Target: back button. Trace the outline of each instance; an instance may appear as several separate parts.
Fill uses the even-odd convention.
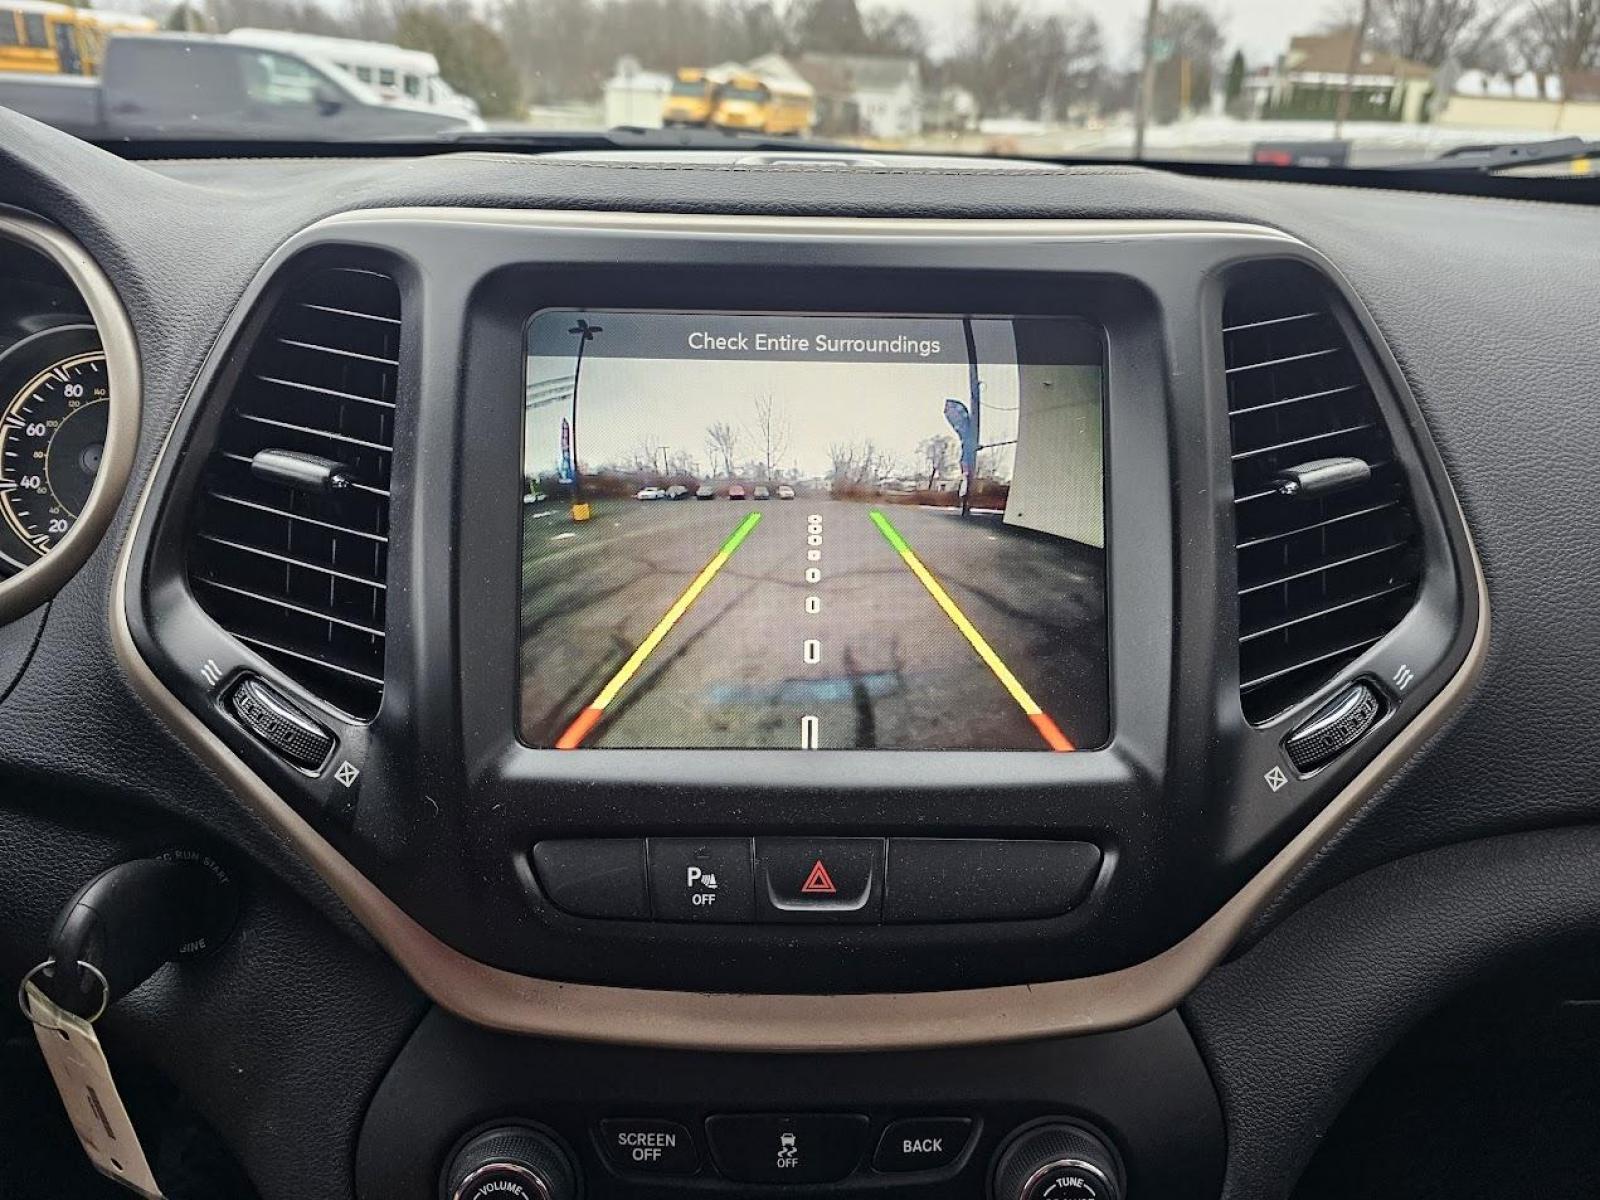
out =
[[[880,1138],[872,1164],[876,1172],[899,1173],[938,1170],[954,1162],[962,1153],[970,1136],[971,1120],[964,1118],[921,1117],[894,1121],[885,1128]]]

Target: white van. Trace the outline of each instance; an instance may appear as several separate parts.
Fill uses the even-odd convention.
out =
[[[477,104],[455,92],[442,78],[437,60],[432,53],[376,42],[274,30],[242,28],[229,32],[228,37],[264,47],[298,51],[316,57],[376,94],[382,101],[395,106],[465,118],[476,127],[481,128]]]

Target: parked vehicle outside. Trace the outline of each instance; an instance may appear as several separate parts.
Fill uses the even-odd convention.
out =
[[[467,118],[388,105],[357,81],[303,53],[257,45],[239,39],[193,34],[118,35],[109,39],[101,78],[0,74],[0,104],[76,135],[92,139],[278,137],[289,139],[425,137],[470,127]]]

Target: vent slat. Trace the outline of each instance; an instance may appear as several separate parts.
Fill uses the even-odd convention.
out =
[[[1412,507],[1379,406],[1320,277],[1293,265],[1251,267],[1227,292],[1222,323],[1234,491],[1241,700],[1247,719],[1261,724],[1304,700],[1393,629],[1414,601],[1420,575],[1418,533]],[[1372,468],[1370,480],[1327,497],[1284,496],[1274,484],[1278,474],[1305,461],[1336,455],[1356,455]]]
[[[219,589],[266,606],[331,622],[379,638],[387,636],[383,630],[356,622],[316,609],[296,604],[276,594],[253,591],[201,576],[197,581],[205,586]]]
[[[1227,334],[1276,326],[1323,317],[1327,314],[1321,310],[1309,310],[1303,312],[1233,325],[1225,325],[1223,332]]]
[[[262,416],[258,414],[240,411],[233,414],[239,419],[314,438],[328,439],[345,445],[374,450],[383,453],[389,453],[393,448],[386,443],[379,443],[316,427],[306,426]]]
[[[235,634],[240,640],[257,648],[281,655],[356,679],[381,688],[383,681],[381,677],[368,674],[306,653],[288,646],[275,643],[262,637],[242,634]]]
[[[348,317],[395,326],[400,324],[399,318],[311,302],[302,302],[300,306],[304,309],[337,316]]]
[[[361,395],[315,385],[301,381],[257,374],[256,378],[262,382],[329,397],[342,401],[350,401],[392,410],[395,406],[393,401]]]
[[[1234,462],[1243,462],[1262,456],[1311,447],[1332,439],[1357,434],[1375,428],[1375,423],[1368,423],[1331,430],[1266,446],[1253,448],[1245,451],[1235,453],[1232,457]]]
[[[1272,683],[1334,660],[1352,658],[1381,639],[1381,634],[1345,645],[1336,649],[1295,662],[1266,674],[1241,680],[1241,693],[1254,692]]]
[[[318,563],[303,560],[280,554],[255,546],[203,533],[200,539],[209,543],[268,559],[292,568],[303,569],[379,590],[386,588],[386,584],[380,581],[342,572]]]
[[[1400,541],[1332,561],[1320,562],[1310,568],[1282,575],[1239,589],[1239,596],[1247,596],[1266,589],[1279,587],[1310,577],[1352,566],[1406,547],[1407,543]]]
[[[355,351],[289,338],[278,338],[280,344],[304,350],[394,367],[398,365],[397,359],[360,353]]]
[[[1237,418],[1308,402],[1357,391],[1361,385],[1351,384],[1297,396],[1293,396],[1230,411],[1230,417]]]
[[[1235,549],[1248,550],[1331,526],[1393,509],[1399,504],[1399,500],[1389,500],[1382,503],[1361,508],[1354,511],[1333,516],[1308,524],[1238,543]]]
[[[1290,365],[1341,353],[1343,348],[1336,346],[1278,358],[1233,366],[1226,369],[1228,375]]]
[[[1409,582],[1390,585],[1362,595],[1323,607],[1264,628],[1241,634],[1240,641],[1246,643],[1301,625],[1323,619],[1352,608],[1378,600],[1411,586]]]
[[[322,520],[270,505],[219,492],[210,492],[211,498],[226,503],[236,505],[278,517],[381,543],[388,543],[388,538],[382,535]]]
[[[361,720],[375,715],[381,698],[385,652],[390,483],[401,325],[399,290],[389,276],[357,266],[314,270],[289,286],[271,314],[230,397],[196,508],[189,552],[189,573],[198,601],[219,624],[314,694]],[[251,467],[255,454],[268,449],[311,453],[340,464],[349,486],[324,495],[296,490],[281,482],[257,477]]]

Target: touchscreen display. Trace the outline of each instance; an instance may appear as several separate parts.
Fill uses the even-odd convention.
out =
[[[522,742],[544,748],[734,748],[1072,751],[1102,746],[1109,730],[1102,451],[1103,331],[1079,319],[1050,317],[920,317],[543,310],[527,326],[523,462],[519,721]]]

